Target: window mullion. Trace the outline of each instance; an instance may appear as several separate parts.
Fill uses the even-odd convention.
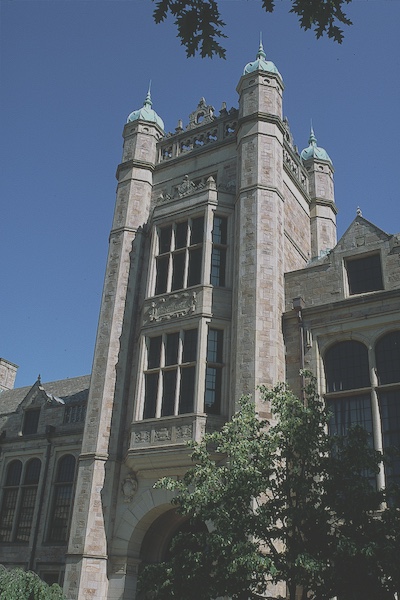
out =
[[[214,215],[214,211],[209,206],[206,212],[205,223],[205,240],[203,237],[203,253],[202,276],[201,281],[204,283],[210,283],[211,277],[211,267],[212,245],[212,232]]]
[[[161,415],[162,404],[163,386],[163,379],[162,375],[165,364],[165,355],[166,337],[165,333],[162,338],[159,373],[158,380],[157,394],[156,411],[156,418],[159,418]]]
[[[181,385],[182,368],[183,342],[183,337],[184,333],[181,329],[179,336],[179,340],[178,353],[177,361],[178,365],[177,370],[177,379],[175,393],[174,411],[174,415],[178,415],[179,411],[179,401]]]

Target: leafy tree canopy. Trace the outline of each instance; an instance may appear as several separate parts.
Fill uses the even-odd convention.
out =
[[[242,397],[240,410],[220,431],[207,434],[201,442],[192,444],[192,458],[195,464],[182,479],[164,478],[156,486],[176,491],[175,503],[178,511],[189,520],[192,528],[175,535],[166,562],[145,566],[140,578],[140,586],[145,598],[207,600],[226,596],[235,600],[254,600],[264,597],[268,582],[286,582],[290,599],[327,600],[337,595],[344,600],[391,600],[400,589],[400,516],[398,508],[384,508],[385,493],[377,491],[370,480],[379,468],[383,457],[371,448],[367,433],[361,428],[352,429],[344,439],[330,437],[327,432],[328,414],[315,389],[315,381],[310,377],[306,386],[305,402],[298,399],[282,383],[270,391],[262,389],[265,400],[270,402],[278,423],[272,425],[256,416],[251,398]]]
[[[2,565],[0,565],[0,600],[66,600],[61,587],[56,584],[49,586],[35,573],[31,571],[25,571],[19,568],[11,569],[7,569]]]
[[[153,15],[156,23],[164,21],[169,13],[173,16],[181,43],[186,49],[187,56],[194,56],[198,51],[202,57],[211,57],[215,55],[225,59],[226,52],[219,40],[227,36],[222,32],[225,25],[221,17],[217,0],[152,0],[157,3]],[[291,7],[290,12],[298,16],[301,28],[305,30],[314,28],[317,39],[325,34],[339,43],[343,41],[343,32],[341,25],[352,25],[343,9],[345,4],[349,4],[352,0],[291,0]],[[262,5],[266,12],[273,12],[275,5],[275,0],[261,0]]]

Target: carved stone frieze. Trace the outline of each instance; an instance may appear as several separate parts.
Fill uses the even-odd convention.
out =
[[[163,428],[157,429],[156,428],[155,433],[154,435],[155,441],[170,441],[171,439],[171,429],[166,427],[161,427]]]
[[[137,432],[136,431],[134,439],[135,443],[149,443],[150,441],[150,431],[144,430],[142,430]]]
[[[186,425],[178,426],[176,429],[176,436],[177,440],[187,440],[192,439],[193,432],[193,428],[192,424],[184,424]]]
[[[182,292],[180,293],[172,294],[153,301],[150,306],[144,319],[144,323],[158,322],[184,316],[195,312],[197,303],[196,292]]]

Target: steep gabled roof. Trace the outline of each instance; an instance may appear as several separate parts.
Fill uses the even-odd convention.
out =
[[[73,402],[86,401],[88,394],[90,382],[90,375],[60,380],[54,382],[42,383],[38,380],[32,386],[28,386],[5,391],[0,394],[0,415],[9,414],[15,412],[22,403],[29,403],[32,398],[39,392],[40,392],[44,399],[50,395],[62,400],[65,404]]]

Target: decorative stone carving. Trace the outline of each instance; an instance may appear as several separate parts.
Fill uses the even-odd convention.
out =
[[[150,431],[143,430],[135,433],[135,437],[134,439],[135,443],[149,443],[150,441]]]
[[[129,503],[133,500],[138,488],[138,482],[135,473],[132,472],[122,481],[121,488],[122,493],[124,502]]]
[[[176,435],[177,439],[188,440],[188,439],[192,439],[193,431],[193,427],[190,423],[185,425],[179,426],[176,429]]]
[[[196,187],[194,183],[190,180],[188,175],[185,175],[183,179],[182,183],[177,186],[177,195],[181,197],[190,194]]]
[[[209,123],[213,121],[215,117],[214,116],[215,109],[211,105],[207,105],[204,97],[202,97],[199,102],[197,108],[189,116],[189,123],[186,128],[189,130],[204,124]]]
[[[170,441],[171,439],[171,431],[168,427],[164,427],[157,430],[155,430],[155,440],[158,441]]]
[[[187,315],[191,313],[195,312],[197,303],[196,292],[181,292],[164,297],[154,301],[151,304],[145,322],[158,322]]]

